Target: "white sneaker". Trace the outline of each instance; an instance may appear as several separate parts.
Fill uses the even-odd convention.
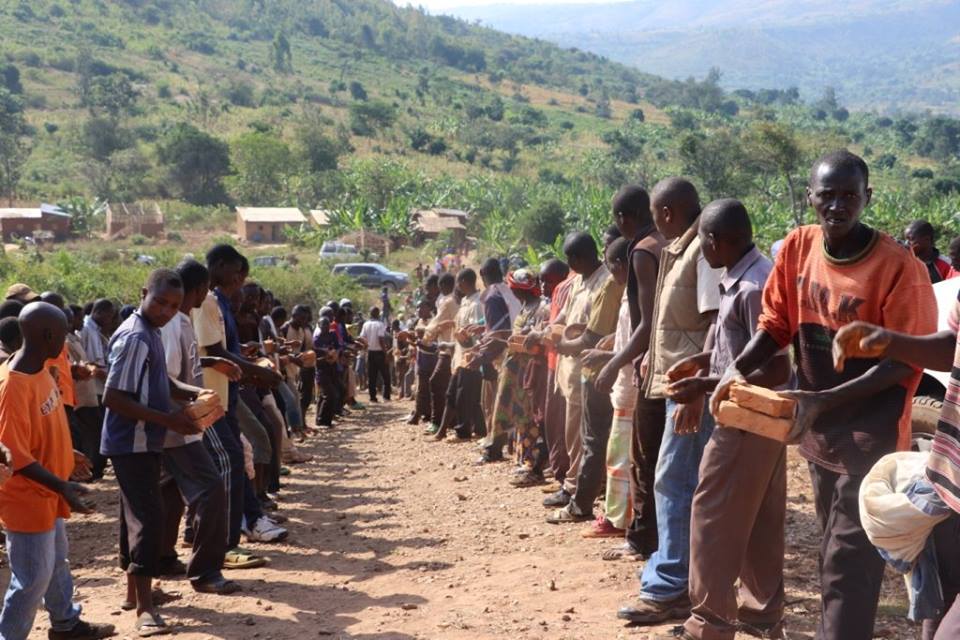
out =
[[[264,516],[261,516],[257,521],[252,529],[244,529],[243,531],[249,542],[278,542],[287,538],[288,530],[278,526]]]

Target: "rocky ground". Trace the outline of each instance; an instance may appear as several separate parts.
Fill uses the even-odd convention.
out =
[[[163,580],[159,587],[179,598],[163,606],[163,613],[184,639],[248,639],[341,638],[348,639],[504,638],[583,639],[645,638],[651,629],[626,626],[615,618],[616,607],[631,600],[637,588],[637,563],[600,561],[600,553],[616,541],[586,540],[580,535],[584,525],[556,526],[545,524],[540,489],[510,489],[508,464],[473,466],[478,452],[473,444],[436,443],[403,422],[409,403],[378,404],[331,431],[312,437],[302,446],[316,457],[312,462],[294,466],[283,492],[283,513],[290,517],[290,541],[277,545],[245,545],[271,557],[266,568],[230,573],[244,588],[244,593],[226,598],[194,593],[184,581]],[[133,637],[134,614],[119,610],[124,596],[124,577],[114,562],[117,500],[113,481],[94,485],[99,514],[74,518],[69,527],[77,594],[88,619],[116,623],[121,637]],[[789,637],[811,638],[819,607],[816,573],[818,539],[805,466],[794,454],[790,460],[787,575]],[[907,639],[918,637],[915,628],[905,618],[906,598],[900,577],[887,577],[876,637]],[[46,638],[47,619],[40,614],[31,639]]]

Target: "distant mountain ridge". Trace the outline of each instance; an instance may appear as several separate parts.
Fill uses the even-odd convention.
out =
[[[834,86],[844,102],[854,107],[887,111],[929,110],[960,113],[960,0],[861,0],[840,4],[826,1],[772,0],[751,3],[746,0],[693,0],[681,3],[638,0],[624,3],[559,5],[497,5],[459,8],[451,13],[508,32],[536,37],[594,52],[652,73],[673,78],[704,75],[711,67],[720,67],[726,88],[784,88],[797,85],[806,97],[818,96],[826,86]]]

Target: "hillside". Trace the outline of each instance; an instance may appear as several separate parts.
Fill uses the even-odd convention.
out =
[[[803,176],[812,159],[825,150],[848,145],[866,156],[879,187],[873,210],[879,225],[896,230],[903,216],[928,217],[953,235],[953,215],[960,207],[960,121],[912,114],[894,118],[844,107],[849,84],[812,101],[791,90],[724,91],[723,77],[713,72],[698,80],[669,81],[600,56],[377,0],[70,0],[18,0],[0,7],[0,194],[7,200],[63,202],[94,229],[99,222],[95,200],[160,199],[173,228],[224,232],[232,227],[230,205],[291,205],[332,210],[332,229],[294,233],[291,242],[313,247],[330,235],[365,227],[391,237],[398,245],[411,238],[411,208],[446,205],[471,211],[470,232],[487,252],[524,254],[531,261],[554,252],[564,230],[578,227],[598,234],[608,223],[610,194],[628,180],[649,184],[666,175],[685,173],[698,183],[706,198],[734,195],[744,198],[755,213],[759,235],[767,243],[804,219]],[[660,13],[669,25],[685,16]]]
[[[753,89],[798,87],[806,98],[818,97],[828,85],[837,88],[841,99],[852,107],[894,112],[928,109],[948,113],[960,113],[960,77],[956,72],[960,57],[960,3],[953,0],[923,0],[915,3],[896,0],[868,0],[839,4],[825,1],[775,0],[748,2],[743,0],[695,1],[667,3],[641,0],[609,4],[538,6],[504,5],[457,8],[455,14],[512,33],[537,37],[594,52],[668,78],[701,77],[712,67],[721,68],[724,87]]]

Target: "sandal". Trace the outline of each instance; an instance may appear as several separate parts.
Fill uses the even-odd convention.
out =
[[[546,522],[552,524],[558,524],[577,523],[592,520],[593,518],[592,514],[590,515],[578,515],[571,513],[569,509],[567,507],[558,509],[546,518]]]
[[[238,549],[233,549],[226,552],[223,567],[225,569],[244,569],[260,567],[266,565],[266,559],[255,555],[251,552]]]
[[[138,617],[134,628],[139,637],[149,637],[168,634],[170,633],[170,629],[158,613],[145,612]]]
[[[602,551],[601,559],[605,561],[615,561],[619,560],[634,561],[638,561],[643,558],[642,554],[637,553],[626,543],[623,545]]]

